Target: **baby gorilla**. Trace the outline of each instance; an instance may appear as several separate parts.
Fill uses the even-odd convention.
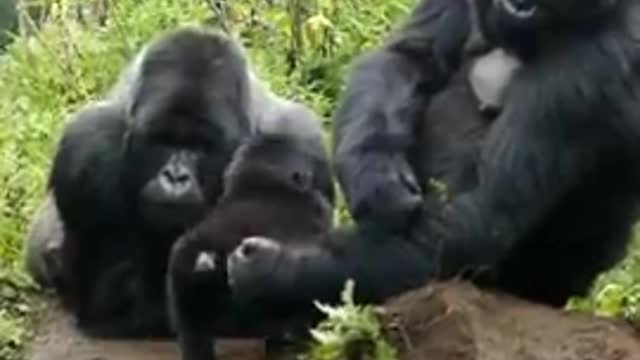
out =
[[[188,360],[209,360],[215,357],[212,350],[211,337],[215,335],[242,336],[258,335],[266,336],[263,331],[241,325],[246,320],[251,320],[249,309],[242,309],[242,304],[232,303],[227,276],[226,256],[244,241],[244,251],[250,253],[252,241],[258,246],[266,242],[277,244],[294,242],[298,244],[311,241],[331,228],[334,195],[329,164],[325,157],[309,143],[288,135],[276,134],[259,134],[250,138],[238,148],[225,172],[223,194],[215,208],[200,224],[180,238],[173,247],[169,261],[168,285],[169,307],[183,359]],[[278,317],[277,310],[266,304],[259,311],[253,303],[250,309],[260,312],[262,320],[266,311]]]

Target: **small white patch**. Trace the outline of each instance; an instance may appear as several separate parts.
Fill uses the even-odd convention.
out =
[[[215,253],[212,253],[203,251],[198,254],[195,263],[194,268],[194,272],[199,272],[214,271],[216,268],[216,259],[217,257]]]
[[[515,57],[498,48],[491,52],[483,56],[479,57],[473,65],[468,75],[471,87],[476,98],[481,103],[481,108],[488,107],[502,108],[504,104],[504,99],[505,91],[517,70],[521,67],[521,62]]]

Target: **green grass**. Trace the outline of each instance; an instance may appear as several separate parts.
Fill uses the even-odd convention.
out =
[[[22,241],[32,213],[42,200],[46,178],[55,146],[68,114],[86,102],[98,98],[112,84],[120,68],[135,51],[156,32],[181,24],[202,23],[213,18],[213,13],[204,0],[113,0],[109,21],[103,29],[91,21],[82,24],[74,20],[70,0],[56,0],[50,20],[31,38],[17,38],[0,61],[0,359],[20,359],[23,346],[30,336],[32,314],[37,313],[39,292],[24,273],[22,258]],[[382,37],[400,17],[408,11],[416,0],[274,0],[272,6],[261,0],[236,0],[224,17],[215,19],[216,24],[227,27],[242,39],[259,74],[269,82],[278,94],[306,102],[325,118],[327,126],[350,61],[361,52],[378,44]],[[640,254],[636,245],[630,256],[622,265],[600,280],[591,297],[574,302],[573,307],[608,315],[637,318],[640,301]],[[347,214],[343,211],[336,215],[344,220]]]

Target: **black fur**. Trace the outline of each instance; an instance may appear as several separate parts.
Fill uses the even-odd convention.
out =
[[[205,220],[178,240],[171,253],[168,280],[170,307],[184,360],[212,359],[211,340],[212,335],[229,334],[244,336],[259,330],[243,327],[248,315],[238,311],[242,304],[233,304],[233,298],[227,286],[226,265],[227,255],[244,239],[258,236],[273,239],[279,243],[295,243],[299,245],[311,242],[315,237],[328,231],[332,223],[333,187],[329,164],[326,157],[318,157],[315,149],[309,149],[308,145],[291,136],[273,135],[257,135],[239,148],[225,175],[225,191],[216,207]],[[284,315],[290,310],[261,304],[262,320],[271,315]],[[251,250],[250,246],[245,246],[244,251],[248,256]],[[268,282],[261,285],[268,288]],[[276,331],[272,327],[270,335]]]
[[[379,301],[437,277],[446,278],[470,270],[487,270],[475,279],[480,283],[550,305],[563,305],[570,295],[585,294],[597,274],[610,267],[623,256],[637,212],[640,129],[639,61],[640,3],[636,0],[530,0],[539,10],[528,20],[513,18],[496,0],[467,1],[429,0],[420,3],[405,26],[383,47],[366,55],[355,65],[341,106],[335,118],[337,174],[358,227],[328,236],[322,245],[306,251],[307,257],[287,247],[263,247],[230,272],[236,291],[246,291],[252,298],[295,298],[301,302],[335,299],[346,277],[355,278],[357,296],[364,301]],[[494,120],[482,117],[462,78],[473,55],[466,45],[474,26],[469,14],[478,11],[481,34],[491,47],[502,47],[523,62],[508,86],[502,110]],[[427,183],[429,178],[438,178],[449,187],[449,200],[443,204]],[[265,273],[271,274],[269,292],[252,287],[265,281]],[[279,270],[271,271],[272,258],[277,257]]]
[[[171,334],[166,311],[165,275],[170,248],[182,233],[201,219],[217,200],[222,190],[222,174],[238,144],[257,130],[274,133],[287,133],[309,142],[310,146],[322,146],[322,133],[316,117],[304,106],[279,98],[264,88],[247,63],[243,50],[231,39],[221,34],[198,28],[180,28],[160,35],[148,44],[123,73],[107,100],[91,104],[74,115],[65,131],[56,154],[49,184],[57,202],[49,218],[34,221],[37,227],[53,226],[58,210],[65,229],[49,235],[47,239],[38,239],[39,230],[35,229],[27,240],[29,244],[62,243],[61,258],[63,281],[58,290],[77,318],[79,327],[91,335],[110,337],[166,336]],[[45,251],[48,246],[37,246],[32,252]],[[280,116],[285,111],[290,117]]]

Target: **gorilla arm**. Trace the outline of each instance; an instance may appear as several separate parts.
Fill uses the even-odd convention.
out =
[[[25,240],[27,270],[42,287],[49,287],[53,285],[52,279],[59,279],[64,272],[62,268],[61,250],[65,235],[58,209],[59,205],[68,207],[70,213],[75,215],[70,218],[87,216],[83,208],[87,203],[99,204],[98,197],[103,196],[110,198],[110,204],[117,204],[118,195],[101,193],[93,190],[100,187],[95,184],[81,183],[82,174],[102,171],[101,181],[115,181],[115,170],[119,154],[111,153],[112,157],[106,157],[106,162],[95,161],[94,155],[103,151],[110,151],[115,148],[112,143],[120,132],[118,126],[122,122],[115,122],[116,126],[110,125],[108,118],[120,116],[115,108],[107,102],[90,104],[73,115],[60,143],[60,149],[56,155],[60,162],[73,162],[74,166],[69,168],[75,169],[73,173],[62,174],[54,171],[51,176],[49,187],[60,177],[68,178],[73,183],[62,188],[75,200],[60,204],[50,189],[39,210],[35,213]],[[115,217],[110,215],[120,213],[118,208],[107,209],[102,207],[100,215],[93,219],[94,224],[107,227],[114,225],[104,222]],[[74,146],[86,150],[73,152],[67,150],[70,142],[74,142]]]
[[[566,196],[586,182],[598,178],[609,165],[612,151],[621,147],[622,136],[615,127],[621,124],[630,128],[632,116],[626,112],[633,108],[633,99],[625,88],[629,76],[620,65],[624,60],[613,54],[597,50],[607,47],[606,40],[597,38],[583,44],[574,44],[557,58],[526,67],[516,78],[510,91],[505,110],[490,131],[484,145],[478,171],[480,182],[475,189],[452,199],[439,216],[426,220],[428,239],[442,250],[441,269],[443,276],[453,276],[464,268],[496,265],[519,241],[526,240],[538,224],[547,220],[549,212]],[[619,118],[620,124],[614,125],[604,119]]]
[[[352,72],[344,98],[335,118],[336,160],[336,171],[352,214],[358,224],[363,225],[383,224],[392,229],[404,228],[419,211],[422,201],[418,183],[406,157],[409,148],[413,143],[415,120],[421,118],[423,109],[430,96],[443,88],[458,65],[461,56],[471,38],[473,22],[469,14],[473,12],[467,1],[430,0],[421,2],[410,16],[409,21],[384,47],[367,55],[356,64]]]
[[[32,276],[37,283],[44,287],[56,287],[63,276],[62,271],[61,249],[64,238],[64,231],[55,203],[54,195],[50,193],[35,214],[25,241],[25,263],[27,272]]]
[[[268,308],[286,308],[289,314],[296,310],[307,310],[314,300],[325,302],[338,301],[341,289],[348,278],[356,281],[355,294],[358,301],[379,302],[402,291],[422,285],[434,272],[433,263],[425,260],[435,256],[427,246],[411,239],[364,232],[356,227],[335,230],[310,241],[281,244],[278,240],[259,237],[246,238],[236,249],[227,261],[229,283],[237,304],[247,304],[251,307]]]

